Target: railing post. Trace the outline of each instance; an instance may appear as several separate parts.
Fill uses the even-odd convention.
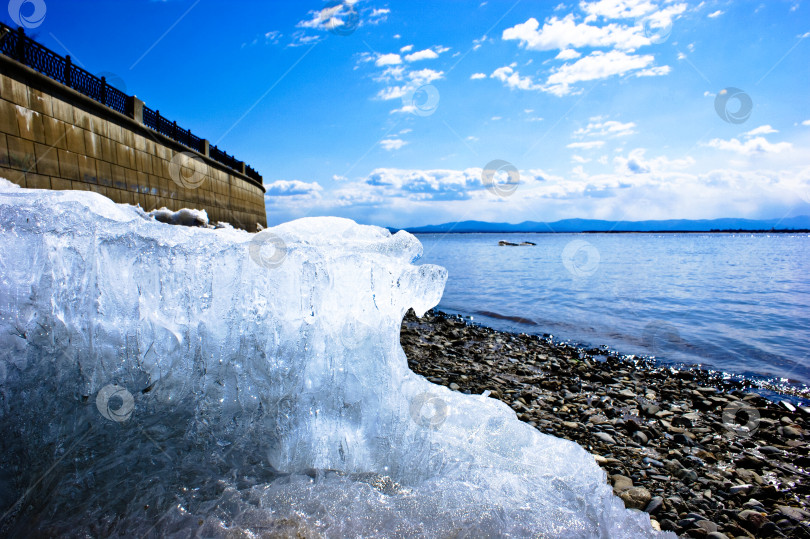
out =
[[[17,58],[21,63],[26,64],[26,50],[25,43],[26,37],[22,26],[18,28],[16,54]]]
[[[127,115],[129,116],[139,123],[143,124],[143,112],[144,102],[135,96],[127,96]]]
[[[210,149],[209,140],[207,139],[202,139],[201,142],[201,152],[204,156],[209,157],[210,157]]]
[[[101,79],[100,96],[100,100],[102,104],[107,105],[106,100],[106,87],[107,85],[105,76],[102,76]]]
[[[246,165],[244,161],[239,161],[237,164],[237,170],[242,173],[241,174],[245,175],[246,173],[246,168],[245,170]]]
[[[177,122],[175,121],[173,122],[172,131],[172,138],[176,140],[177,138]]]
[[[65,58],[66,63],[65,64],[64,73],[65,85],[71,88],[71,80],[72,62],[71,58],[68,54]]]

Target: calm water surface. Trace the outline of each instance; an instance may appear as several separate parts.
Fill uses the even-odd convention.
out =
[[[605,344],[622,353],[652,355],[665,362],[695,364],[739,374],[787,378],[810,385],[810,234],[419,234],[425,253],[421,261],[447,267],[450,276],[439,309],[473,316],[475,321],[498,329],[540,334],[551,333],[557,338],[595,346]],[[499,247],[498,240],[535,242],[537,246]]]

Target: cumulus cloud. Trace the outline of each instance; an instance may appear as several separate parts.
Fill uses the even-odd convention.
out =
[[[382,54],[378,56],[374,64],[379,67],[384,66],[402,64],[402,59],[399,54],[391,53],[386,54]]]
[[[548,78],[544,90],[557,95],[565,95],[572,92],[570,85],[580,82],[606,78],[648,68],[654,61],[654,57],[650,55],[639,55],[631,54],[614,50],[609,52],[595,51],[572,64],[566,64],[555,70]],[[650,72],[649,75],[664,74],[664,72]]]
[[[475,73],[471,75],[470,79],[473,80],[486,79],[487,77],[488,76],[484,73]]]
[[[434,59],[438,58],[438,54],[431,49],[426,49],[409,54],[404,57],[407,62],[412,62],[422,60],[430,59]]]
[[[750,137],[775,133],[779,132],[773,128],[769,125],[764,125],[756,128],[743,134],[744,137]]]
[[[269,184],[265,184],[266,193],[265,196],[285,196],[304,195],[317,196],[320,191],[322,191],[322,187],[316,182],[309,183],[297,180],[285,181],[287,180],[278,180]]]
[[[694,164],[694,159],[688,157],[681,159],[671,159],[665,156],[660,156],[653,158],[645,158],[646,149],[638,148],[629,152],[627,156],[618,156],[613,159],[616,166],[616,172],[622,174],[638,174],[656,172],[670,172],[687,168]]]
[[[530,18],[525,22],[503,30],[502,39],[506,41],[515,40],[519,42],[521,46],[531,50],[544,51],[557,49],[561,51],[566,49],[573,48],[593,47],[600,48],[608,47],[631,51],[651,43],[649,38],[644,35],[643,26],[627,26],[622,24],[612,23],[602,26],[596,26],[576,21],[572,13],[563,18],[552,17],[546,21],[541,28],[536,18]]]
[[[757,136],[749,138],[743,142],[738,139],[734,138],[727,140],[716,138],[709,141],[707,145],[711,147],[726,151],[731,151],[742,155],[751,156],[784,152],[792,149],[792,144],[787,142],[771,143],[761,136]]]
[[[402,84],[389,85],[378,92],[377,98],[381,100],[386,100],[399,99],[422,86],[443,78],[444,72],[425,68],[417,71],[402,71],[397,80],[401,80]],[[403,112],[404,110],[400,109],[395,112]],[[412,111],[413,107],[409,110]]]
[[[624,123],[617,121],[602,121],[598,118],[592,118],[586,127],[578,129],[572,135],[577,138],[592,137],[596,136],[601,137],[618,137],[631,135],[637,133],[634,129],[637,125],[633,122],[628,122]]]
[[[566,146],[567,148],[576,149],[583,149],[587,150],[602,147],[605,143],[605,141],[599,140],[597,141],[577,142],[571,143]]]
[[[564,49],[559,52],[555,58],[555,59],[560,60],[569,60],[579,58],[582,54],[573,49]]]
[[[396,138],[387,138],[380,141],[380,145],[386,150],[390,151],[399,149],[408,143],[402,139]]]
[[[720,10],[718,10],[708,14],[709,19],[710,18],[715,18],[720,16],[724,14],[724,11]]]
[[[351,12],[356,9],[353,5],[357,2],[344,2],[334,5],[328,6],[320,10],[315,10],[309,11],[310,19],[299,21],[295,26],[300,28],[322,30],[339,27],[347,22],[344,22],[351,17]],[[385,20],[390,10],[386,9],[373,9],[366,20],[371,24],[377,24]]]
[[[510,66],[505,66],[497,69],[490,75],[490,78],[494,78],[499,80],[511,89],[532,90],[537,90],[542,89],[542,85],[536,84],[529,76],[521,77],[519,73]]]

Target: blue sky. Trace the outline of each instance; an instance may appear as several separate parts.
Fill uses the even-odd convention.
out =
[[[37,0],[47,8],[40,24],[27,33],[93,72],[113,73],[148,105],[256,168],[264,176],[269,224],[305,216],[336,215],[383,226],[413,226],[468,219],[515,222],[579,217],[623,220],[727,217],[772,218],[810,214],[810,4],[807,0],[729,1],[629,0],[551,1],[359,1],[344,4],[316,1],[218,2],[206,0],[170,0],[162,2]],[[29,16],[35,7],[29,1],[20,8]]]

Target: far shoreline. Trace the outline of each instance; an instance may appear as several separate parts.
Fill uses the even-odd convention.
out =
[[[420,231],[412,232],[406,229],[400,229],[388,228],[392,231],[405,231],[417,236],[421,235],[442,234],[491,234],[495,235],[502,234],[613,234],[738,234],[768,234],[772,233],[779,234],[810,234],[810,229],[776,229],[772,230],[742,229],[730,229],[701,231],[691,230],[663,230],[641,231],[614,230],[606,231],[593,230],[575,231],[505,231],[501,232],[491,231],[434,231],[430,232]]]

